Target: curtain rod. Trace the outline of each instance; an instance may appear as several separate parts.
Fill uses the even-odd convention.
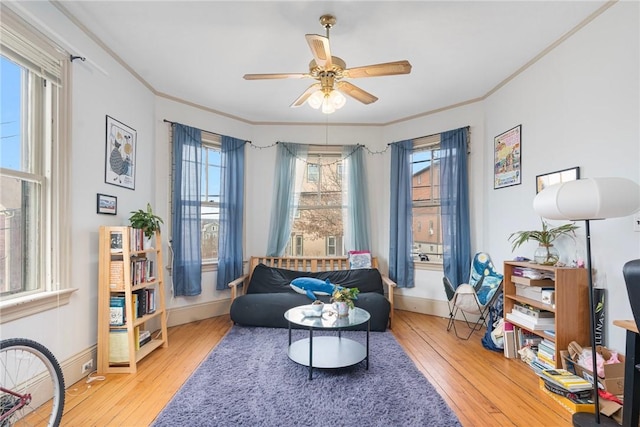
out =
[[[419,137],[411,138],[412,140],[416,140],[420,139],[427,138],[439,135],[441,135],[444,131],[442,132],[435,133],[428,135],[421,136]],[[470,126],[468,125],[460,128],[456,128],[458,129],[467,128],[465,129],[470,130]],[[393,143],[389,143],[386,145],[390,145]]]
[[[221,137],[224,136],[218,133],[202,129],[198,128],[201,132],[205,132]],[[163,119],[163,122],[168,123],[169,123],[172,125],[176,124],[180,124],[182,123],[175,122],[165,119]],[[252,144],[252,142],[248,140],[245,140],[246,143]]]

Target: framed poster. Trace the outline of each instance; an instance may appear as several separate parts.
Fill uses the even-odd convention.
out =
[[[135,130],[107,115],[106,118],[106,141],[105,164],[105,182],[114,185],[123,187],[134,190],[135,188],[135,175],[137,134]]]
[[[521,184],[521,124],[500,134],[494,138],[494,189]]]
[[[576,180],[580,178],[579,173],[579,167],[571,168],[549,173],[536,176],[536,194],[538,193],[548,186],[565,182],[570,181]]]
[[[97,193],[97,214],[104,214],[117,215],[117,197],[108,195]]]

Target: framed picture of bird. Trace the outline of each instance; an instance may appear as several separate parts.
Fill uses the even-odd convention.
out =
[[[135,177],[136,155],[137,135],[136,131],[130,127],[107,115],[106,118],[106,141],[105,164],[105,182],[114,185],[130,189],[135,191]]]

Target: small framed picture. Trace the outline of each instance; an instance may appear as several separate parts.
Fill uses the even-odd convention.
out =
[[[545,188],[551,185],[562,183],[579,179],[580,178],[579,171],[579,167],[571,168],[557,171],[539,175],[536,176],[536,194],[543,190]]]
[[[102,214],[117,215],[117,197],[108,195],[97,193],[97,213]]]

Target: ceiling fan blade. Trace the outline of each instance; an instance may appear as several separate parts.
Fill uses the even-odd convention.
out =
[[[326,70],[331,69],[332,65],[332,60],[330,48],[329,43],[329,39],[323,36],[312,34],[306,34],[305,37],[308,43],[315,61],[318,66],[322,67]]]
[[[391,62],[352,68],[344,70],[343,75],[349,78],[355,78],[370,77],[394,75],[405,74],[409,74],[412,67],[410,63],[406,60]]]
[[[365,104],[369,104],[374,102],[379,99],[373,95],[354,85],[348,82],[344,81],[339,81],[336,85],[338,90],[347,95]]]
[[[312,85],[303,92],[290,106],[291,107],[298,107],[304,104],[309,97],[316,91],[321,89],[321,83],[317,83]]]
[[[242,77],[246,80],[274,79],[287,79],[289,78],[294,79],[307,78],[312,76],[306,73],[297,73],[281,74],[275,73],[273,74],[246,74]]]

